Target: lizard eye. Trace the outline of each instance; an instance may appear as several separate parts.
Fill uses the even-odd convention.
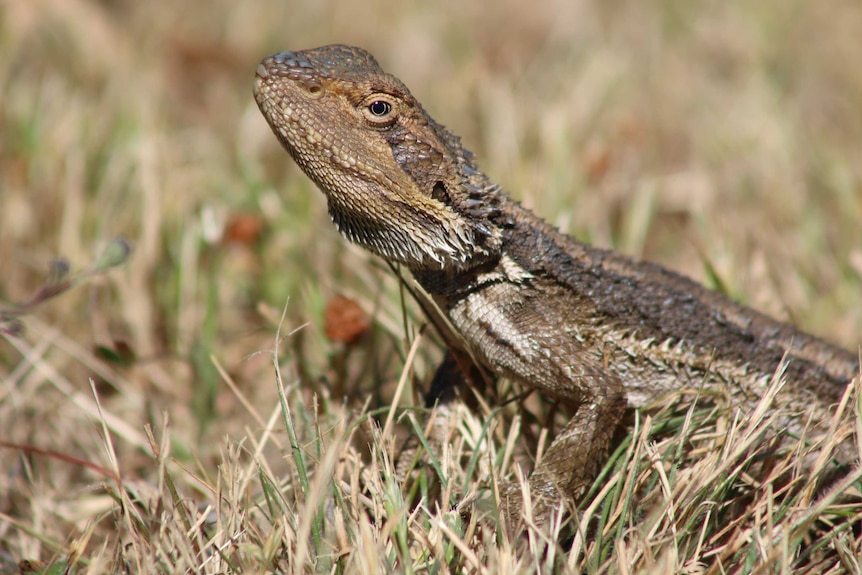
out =
[[[388,114],[391,110],[391,105],[387,102],[380,100],[376,100],[369,105],[368,109],[372,115],[378,117],[382,117]]]
[[[394,125],[397,119],[397,104],[383,94],[377,94],[367,100],[362,105],[362,110],[366,120],[374,127],[378,129],[384,129]]]

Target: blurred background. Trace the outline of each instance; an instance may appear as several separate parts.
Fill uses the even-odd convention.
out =
[[[6,0],[0,3],[0,307],[29,299],[42,287],[57,256],[67,258],[73,271],[86,268],[110,239],[122,235],[135,249],[126,265],[42,304],[24,318],[25,334],[0,340],[0,439],[91,459],[103,457],[100,437],[87,409],[91,379],[122,440],[117,447],[125,473],[147,476],[151,461],[142,454],[142,425],[170,419],[180,454],[204,463],[217,461],[220,439],[249,425],[212,357],[256,405],[271,409],[275,396],[270,355],[282,310],[286,308],[284,355],[290,357],[291,380],[366,389],[397,379],[405,346],[398,286],[375,259],[345,244],[329,223],[323,198],[301,174],[271,134],[251,98],[252,77],[259,59],[273,52],[344,42],[369,49],[385,69],[400,77],[436,119],[460,136],[495,182],[555,225],[587,241],[661,263],[851,349],[862,341],[862,5],[854,0],[605,1],[550,0],[322,1]],[[85,467],[4,451],[0,510],[59,538],[94,512],[81,504],[97,480]],[[0,520],[0,552],[39,554],[40,543]],[[342,323],[357,313],[362,349],[325,323]],[[432,349],[417,363],[417,378],[425,378],[439,352]],[[330,309],[337,294],[348,295],[349,311]]]

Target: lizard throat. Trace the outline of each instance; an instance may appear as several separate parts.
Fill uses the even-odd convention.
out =
[[[414,214],[406,215],[394,209],[391,214],[400,224],[388,220],[383,222],[376,218],[363,213],[339,208],[331,199],[328,203],[330,216],[337,229],[348,240],[388,260],[403,264],[413,270],[439,270],[449,266],[458,269],[469,269],[488,259],[489,251],[485,246],[476,244],[474,233],[468,227],[456,228],[442,226],[437,222],[425,222]]]

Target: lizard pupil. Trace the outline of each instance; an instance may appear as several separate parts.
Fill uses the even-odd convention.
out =
[[[373,102],[369,105],[369,110],[372,115],[379,117],[385,116],[387,114],[391,111],[391,105],[387,102],[378,100]]]

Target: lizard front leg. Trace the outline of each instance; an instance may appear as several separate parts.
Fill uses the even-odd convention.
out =
[[[601,359],[579,339],[575,322],[561,322],[561,317],[577,313],[578,303],[572,294],[553,285],[532,280],[526,284],[503,281],[487,284],[469,293],[451,306],[449,314],[478,360],[489,370],[559,400],[571,409],[571,419],[553,441],[530,478],[530,491],[536,518],[540,523],[546,521],[550,511],[563,497],[576,502],[599,471],[614,432],[625,410],[626,400],[622,382],[615,373],[602,364]],[[520,488],[508,485],[503,491],[503,505],[508,525],[515,525],[521,516],[522,502]]]
[[[588,398],[582,398],[570,420],[554,439],[530,477],[529,484],[534,518],[540,524],[546,522],[550,513],[563,496],[573,502],[579,501],[598,473],[605,458],[615,429],[619,423],[625,406],[625,400],[618,387],[604,389]],[[510,486],[504,494],[504,507],[511,526],[513,519],[522,517],[523,503],[520,485]]]

